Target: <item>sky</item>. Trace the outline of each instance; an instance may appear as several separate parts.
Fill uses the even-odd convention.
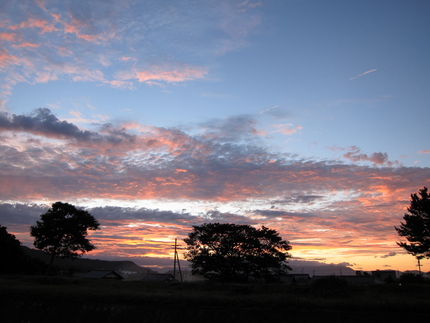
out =
[[[28,228],[56,201],[66,202],[87,210],[99,220],[102,229],[90,233],[90,239],[98,248],[89,255],[99,259],[135,258],[137,263],[155,266],[164,258],[172,258],[172,245],[176,237],[181,244],[194,225],[212,222],[244,224],[275,229],[292,245],[291,254],[296,260],[348,266],[355,270],[417,270],[416,260],[395,244],[400,240],[394,227],[399,226],[410,200],[410,195],[430,185],[430,105],[430,1],[382,0],[321,1],[313,0],[171,0],[143,1],[1,0],[0,5],[0,222],[26,246],[33,246]],[[430,260],[423,260],[423,271],[430,271]]]

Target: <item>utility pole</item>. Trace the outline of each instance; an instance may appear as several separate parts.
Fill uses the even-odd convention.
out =
[[[180,276],[181,284],[183,281],[183,279],[180,265],[179,256],[177,250],[178,249],[177,244],[177,239],[175,239],[174,250],[174,271],[173,276],[175,280],[176,278],[176,263],[178,266]]]
[[[415,258],[417,258],[419,270],[419,274],[422,275],[421,268],[421,262],[420,262],[422,258],[423,260],[424,256],[418,256]]]

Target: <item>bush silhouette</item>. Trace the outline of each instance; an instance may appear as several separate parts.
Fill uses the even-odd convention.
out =
[[[344,297],[349,296],[349,287],[347,281],[341,278],[334,276],[325,276],[327,277],[320,278],[313,283],[311,288],[313,296],[324,297]]]
[[[426,279],[421,275],[417,275],[413,273],[403,273],[399,278],[398,282],[402,284],[424,284],[426,283]]]

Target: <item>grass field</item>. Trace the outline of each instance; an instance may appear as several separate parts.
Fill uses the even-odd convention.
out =
[[[270,317],[275,320],[286,315],[290,317],[289,322],[335,322],[336,318],[343,322],[362,322],[362,320],[380,322],[395,322],[403,317],[406,321],[428,317],[430,313],[430,285],[404,285],[394,284],[363,286],[346,285],[334,288],[309,285],[288,286],[281,284],[250,284],[182,283],[170,283],[127,281],[86,280],[61,277],[11,276],[0,277],[0,314],[3,318],[2,322],[49,322],[54,317],[62,316],[61,322],[119,322],[127,318],[128,322],[181,322],[183,318],[194,318],[199,317],[206,322],[215,322],[220,320],[236,322],[249,322],[261,316],[264,322]]]

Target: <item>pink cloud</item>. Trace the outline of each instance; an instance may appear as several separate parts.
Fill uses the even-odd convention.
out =
[[[35,79],[36,82],[41,83],[46,83],[46,82],[58,80],[58,76],[54,73],[44,72],[46,73],[40,72],[42,73],[38,73],[37,77]]]
[[[417,153],[424,154],[430,154],[430,150],[421,150]]]
[[[107,83],[111,85],[113,87],[118,88],[122,88],[133,89],[134,87],[133,83],[128,81],[113,80],[111,81],[105,81],[105,83]]]
[[[0,67],[4,68],[9,65],[13,64],[17,64],[17,63],[19,60],[17,56],[8,54],[7,52],[3,51],[1,51],[0,54]]]
[[[81,34],[77,34],[77,37],[85,40],[89,42],[95,42],[99,40],[103,40],[105,38],[99,35],[89,35]]]
[[[370,154],[372,155],[363,154],[359,148],[355,146],[352,146],[348,148],[350,151],[344,154],[343,157],[350,160],[354,162],[363,161],[368,161],[373,163],[376,165],[385,165],[389,166],[398,165],[400,164],[397,162],[393,162],[389,161],[387,153],[378,152],[374,153]]]
[[[28,42],[23,42],[25,43],[17,44],[13,44],[12,47],[30,47],[35,48],[40,47],[40,44],[36,44]]]
[[[93,27],[89,24],[93,22],[88,22],[74,18],[70,13],[69,16],[69,22],[61,19],[61,15],[53,15],[54,18],[64,26],[64,32],[67,33],[74,34],[77,38],[82,39],[89,42],[96,42],[107,39],[103,33],[90,34],[84,31],[93,31]]]
[[[61,177],[79,176],[81,183],[85,182],[85,190],[80,184],[79,192],[89,197],[121,198],[125,199],[136,198],[146,199],[155,197],[164,198],[205,199],[219,201],[230,201],[251,198],[267,198],[287,193],[291,188],[292,183],[303,191],[314,189],[326,192],[349,190],[359,191],[359,197],[353,198],[361,205],[367,207],[369,212],[377,200],[379,206],[393,199],[399,192],[395,185],[404,185],[407,176],[412,176],[411,169],[406,172],[363,167],[330,164],[308,163],[287,164],[279,155],[275,163],[273,155],[262,156],[262,151],[256,149],[255,154],[250,146],[241,153],[237,146],[233,151],[224,151],[225,147],[212,144],[217,137],[198,139],[179,131],[153,127],[137,135],[129,135],[125,130],[105,126],[100,133],[82,130],[71,124],[57,120],[45,113],[31,118],[18,116],[3,123],[8,131],[26,131],[40,136],[62,139],[67,148],[63,151],[58,150],[51,158],[47,155],[34,156],[30,159],[19,157],[21,164],[16,183],[20,182],[19,177],[26,178],[21,169],[32,169],[31,163],[37,162],[54,171],[51,161],[61,160],[58,170]],[[113,188],[105,191],[104,185],[110,186],[108,174],[118,174],[119,169],[128,169]],[[73,152],[86,147],[87,157],[81,157]],[[77,194],[71,185],[62,194]],[[99,156],[113,156],[100,165]],[[45,194],[61,194],[57,190],[50,192],[49,184]],[[374,162],[385,162],[384,157],[375,157]],[[41,121],[42,117],[47,120],[52,119],[52,125]],[[135,155],[139,157],[140,161],[128,158]],[[127,128],[140,129],[137,125]],[[147,163],[144,168],[135,167]],[[32,185],[29,181],[26,185],[29,189]],[[347,206],[352,207],[351,198]],[[173,187],[181,187],[179,191]]]
[[[327,147],[325,148],[334,151],[348,151],[342,156],[345,158],[354,162],[365,161],[371,162],[375,165],[388,166],[390,167],[395,166],[402,166],[398,161],[389,161],[387,153],[377,152],[370,154],[370,155],[362,153],[360,148],[356,146],[350,146],[346,148],[336,147]]]
[[[12,41],[16,40],[16,34],[14,33],[10,33],[2,32],[4,33],[0,33],[0,40],[8,41]]]
[[[41,34],[48,32],[53,32],[58,30],[54,25],[43,19],[38,20],[33,18],[30,18],[26,21],[24,21],[17,25],[9,26],[8,28],[12,30],[16,30],[26,28],[39,28]]]
[[[300,131],[303,127],[299,125],[295,126],[292,124],[275,124],[271,125],[271,126],[278,129],[272,132],[277,133],[275,132],[281,133],[285,135],[291,135]]]
[[[180,82],[196,79],[203,78],[208,73],[207,69],[193,66],[184,65],[171,69],[158,66],[142,71],[136,71],[135,76],[139,82],[158,81],[163,81],[171,83]]]
[[[235,128],[227,143],[222,141],[223,137],[199,135],[191,136],[179,130],[154,127],[132,123],[117,126],[104,125],[97,131],[82,129],[64,120],[59,120],[43,108],[33,115],[1,116],[2,149],[6,149],[0,169],[0,194],[4,200],[10,199],[31,201],[44,200],[95,200],[142,201],[147,200],[192,202],[223,206],[234,203],[237,214],[212,211],[204,215],[143,210],[139,212],[119,208],[94,210],[108,228],[96,238],[101,247],[99,251],[133,253],[136,247],[143,254],[163,255],[168,248],[157,242],[161,234],[176,237],[187,232],[190,226],[204,221],[245,222],[256,226],[265,225],[275,229],[292,242],[295,249],[303,253],[332,252],[343,257],[354,255],[387,255],[398,238],[393,226],[398,225],[407,206],[409,195],[424,185],[429,185],[430,169],[417,167],[370,167],[345,164],[337,161],[317,162],[310,160],[295,160],[249,142],[242,142],[239,132],[249,133],[252,120],[239,118],[223,123],[218,120],[213,123],[212,132]],[[356,147],[342,148],[360,160],[387,164],[385,155],[365,155]],[[141,237],[153,240],[150,245],[142,242]],[[110,247],[102,247],[109,241]]]

